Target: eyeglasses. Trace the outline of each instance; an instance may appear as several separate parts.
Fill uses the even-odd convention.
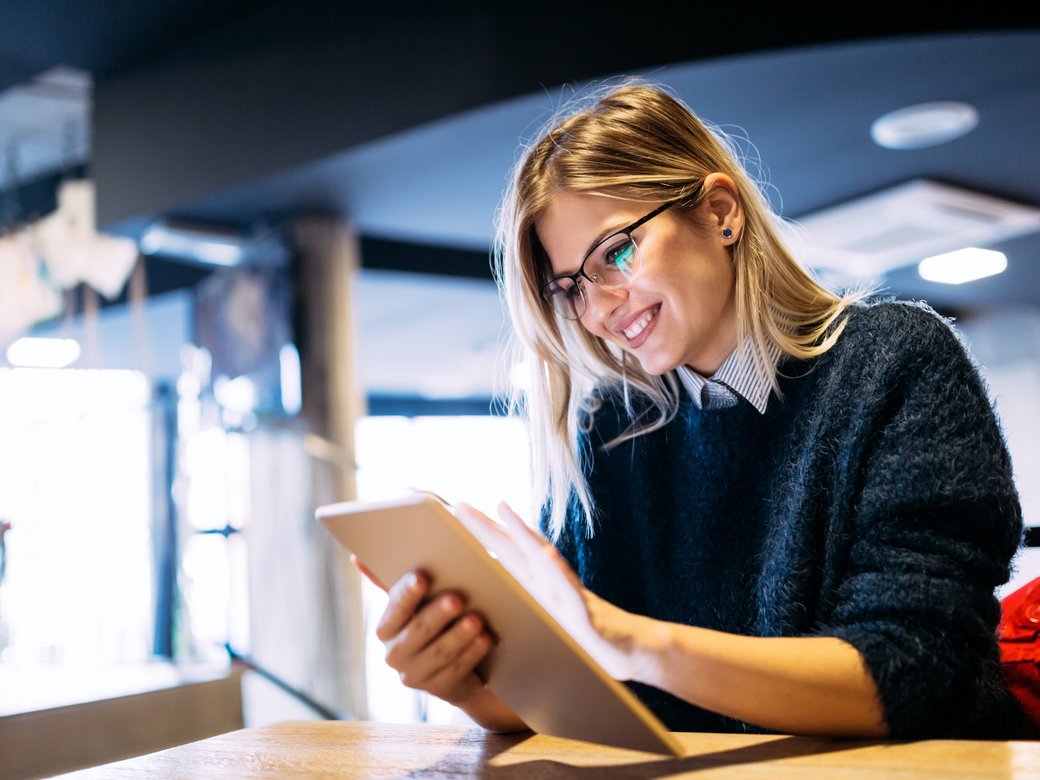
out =
[[[611,289],[621,288],[633,280],[642,266],[642,259],[637,243],[632,235],[634,231],[680,201],[673,200],[665,203],[633,223],[598,242],[584,257],[576,273],[558,276],[550,280],[542,289],[542,296],[552,307],[556,314],[568,320],[579,320],[587,310],[587,294],[584,288],[584,280],[601,287]]]

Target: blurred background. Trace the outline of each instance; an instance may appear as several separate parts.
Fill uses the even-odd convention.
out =
[[[232,655],[251,660],[232,719],[248,724],[332,716],[459,723],[459,714],[400,687],[371,633],[383,596],[358,578],[312,516],[316,505],[349,498],[378,499],[421,487],[490,511],[502,497],[531,514],[524,427],[495,404],[510,379],[504,344],[509,331],[491,275],[490,248],[496,208],[519,146],[568,98],[598,84],[632,74],[664,83],[731,137],[779,213],[799,226],[804,260],[832,285],[873,278],[891,295],[926,301],[956,322],[985,374],[1008,437],[1027,523],[1040,526],[1040,24],[1038,11],[995,7],[931,15],[899,7],[802,12],[779,6],[659,5],[651,8],[466,2],[389,4],[221,0],[6,1],[0,8],[0,695],[0,730],[20,714],[227,678],[242,673]],[[1006,591],[1040,574],[1037,550],[1025,547]],[[148,723],[185,717],[167,706]],[[131,750],[114,743],[106,758]]]

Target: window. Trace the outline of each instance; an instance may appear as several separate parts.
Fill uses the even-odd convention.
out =
[[[522,515],[530,512],[528,445],[524,422],[515,418],[484,416],[444,417],[365,417],[357,423],[356,436],[358,498],[365,501],[398,497],[416,488],[434,491],[450,502],[465,501],[494,517],[498,501],[505,500]],[[466,722],[466,718],[448,704],[404,688],[394,671],[385,664],[383,646],[374,636],[374,625],[385,608],[386,596],[377,588],[365,580],[363,591],[366,631],[366,672],[370,718],[381,721],[453,723]]]
[[[150,388],[143,373],[128,371],[21,369],[0,369],[0,516],[13,526],[7,537],[7,569],[0,591],[0,661],[25,666],[42,664],[107,665],[145,660],[151,655],[154,608],[151,531],[151,433]]]

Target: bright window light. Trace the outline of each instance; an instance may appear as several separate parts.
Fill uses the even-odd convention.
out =
[[[947,284],[961,284],[1001,273],[1007,268],[1007,257],[1001,252],[971,247],[926,258],[920,262],[918,269],[921,277],[929,281]]]
[[[302,408],[302,390],[300,357],[295,345],[286,342],[281,348],[279,352],[281,395],[282,407],[287,414],[294,415],[298,414]]]
[[[225,377],[219,377],[214,384],[214,396],[220,405],[236,412],[245,413],[256,408],[258,401],[258,391],[254,382],[246,376],[242,375],[229,380]]]
[[[452,503],[464,500],[495,518],[498,501],[505,500],[529,520],[533,519],[528,476],[530,472],[527,432],[522,420],[515,417],[406,417],[378,416],[361,418],[356,424],[357,493],[360,500],[375,501],[399,497],[417,489],[432,490]],[[366,674],[370,719],[385,722],[424,722],[456,725],[470,722],[462,713],[444,702],[404,687],[396,673],[384,662],[385,649],[374,635],[374,625],[387,604],[387,595],[366,580],[362,581],[362,593],[366,634]]]
[[[521,361],[512,366],[509,374],[512,387],[526,392],[531,390],[530,371],[531,367],[527,361]]]
[[[81,351],[79,343],[72,339],[25,337],[17,340],[9,346],[6,354],[8,362],[15,366],[30,368],[62,368],[71,364],[79,358]]]
[[[152,653],[154,595],[150,520],[154,498],[149,454],[154,446],[150,387],[143,374],[127,371],[17,369],[0,369],[0,518],[8,518],[13,527],[7,536],[8,567],[0,591],[0,665],[11,664],[7,669],[58,665],[98,667],[147,660]],[[0,698],[7,705],[8,690]]]

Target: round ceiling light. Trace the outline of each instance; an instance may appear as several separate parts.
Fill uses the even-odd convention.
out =
[[[978,112],[971,104],[953,101],[936,101],[909,106],[881,116],[871,125],[871,138],[879,145],[885,148],[900,150],[920,149],[944,143],[965,135],[978,125]]]

